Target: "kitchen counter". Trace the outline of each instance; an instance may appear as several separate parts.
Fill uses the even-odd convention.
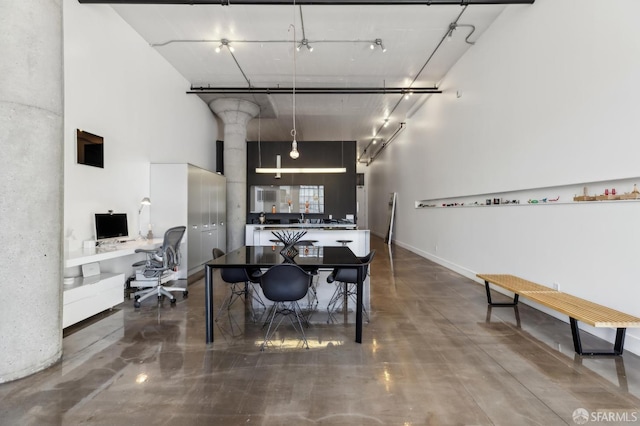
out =
[[[370,231],[358,229],[355,224],[283,224],[279,225],[271,224],[255,224],[251,225],[246,225],[246,245],[261,245],[266,246],[273,245],[272,240],[276,238],[272,233],[279,231],[291,231],[298,232],[303,230],[308,232],[301,238],[304,240],[314,240],[318,242],[314,245],[327,246],[338,246],[342,244],[338,240],[346,240],[351,241],[346,245],[358,256],[364,256],[369,252],[370,246]]]
[[[247,227],[251,226],[255,229],[271,230],[300,229],[313,229],[332,230],[357,229],[357,226],[354,224],[330,224],[322,223],[324,224],[301,223],[298,224],[295,223],[291,224],[271,224],[247,225]]]
[[[313,246],[342,246],[341,240],[351,241],[346,244],[358,257],[366,256],[370,250],[370,230],[358,229],[354,224],[294,224],[277,225],[269,224],[261,224],[246,225],[246,245],[267,246],[267,250],[279,251],[279,244],[270,240],[277,239],[272,232],[285,231],[299,232],[303,230],[308,232],[300,239],[315,241]],[[335,289],[335,284],[328,284],[326,280],[331,270],[318,270],[317,284],[318,310],[326,312],[327,305]],[[370,279],[368,275],[364,282],[363,302],[366,310],[370,310]]]

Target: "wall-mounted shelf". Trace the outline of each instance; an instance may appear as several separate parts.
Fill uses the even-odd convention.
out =
[[[555,205],[574,204],[611,203],[624,203],[640,201],[640,193],[636,192],[637,188],[635,182],[640,181],[640,177],[625,180],[600,182],[544,188],[537,188],[519,191],[451,197],[438,198],[415,201],[414,206],[417,209],[442,208],[495,207]],[[610,194],[615,188],[626,191],[614,195]],[[589,195],[588,191],[595,191],[597,195]]]

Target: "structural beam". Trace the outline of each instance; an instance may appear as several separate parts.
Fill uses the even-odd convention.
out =
[[[442,93],[442,91],[435,87],[409,87],[391,88],[369,87],[295,87],[295,95],[302,94],[423,94]],[[192,87],[188,94],[268,94],[272,95],[281,94],[293,94],[293,87]]]
[[[343,6],[365,6],[388,5],[398,6],[405,5],[423,5],[427,6],[436,5],[457,5],[461,6],[474,5],[498,5],[521,4],[533,4],[536,0],[294,0],[262,0],[77,0],[83,4],[134,4],[163,5],[169,4],[180,5],[220,5],[224,6],[231,5],[320,5]]]

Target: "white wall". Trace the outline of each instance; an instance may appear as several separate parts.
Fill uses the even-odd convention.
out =
[[[491,194],[507,191],[541,188],[538,192],[552,198],[560,188],[555,186],[619,179],[617,191],[631,191],[628,178],[640,178],[639,123],[636,102],[640,92],[640,28],[635,19],[640,10],[640,2],[632,0],[605,2],[594,0],[538,0],[531,6],[509,6],[451,71],[440,85],[445,93],[432,97],[407,123],[407,129],[366,169],[371,230],[380,236],[385,234],[386,210],[375,207],[386,205],[389,192],[398,191],[395,242],[472,278],[477,273],[510,273],[551,286],[556,281],[564,291],[640,316],[637,264],[640,251],[640,202],[475,208],[414,209],[415,200]],[[640,354],[640,332],[630,328],[627,333],[626,349]],[[585,329],[613,341],[614,330]]]
[[[115,13],[111,6],[79,4],[77,0],[64,0],[65,132],[65,243],[72,249],[81,245],[83,240],[94,239],[92,213],[110,210],[129,213],[129,233],[134,237],[138,231],[138,209],[142,198],[150,195],[149,165],[154,162],[191,163],[205,169],[215,170],[215,143],[218,133],[216,120],[206,104],[197,96],[185,94],[190,84]],[[105,165],[104,169],[76,164],[75,131],[76,127],[104,137]],[[151,206],[143,210],[141,220],[143,232],[148,229]]]

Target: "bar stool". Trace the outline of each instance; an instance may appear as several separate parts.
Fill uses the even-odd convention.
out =
[[[317,288],[317,284],[319,277],[318,273],[319,269],[318,267],[311,267],[302,265],[298,265],[304,270],[311,275],[310,285],[309,288],[310,292],[307,293],[307,310],[308,312],[307,321],[309,320],[312,314],[316,309],[318,305]],[[303,250],[314,245],[319,240],[300,240],[294,244],[295,247],[299,247]]]
[[[341,307],[346,312],[348,309],[348,301],[350,297],[357,304],[356,296],[357,288],[357,269],[353,268],[335,268],[327,278],[328,283],[338,282],[338,284],[327,306],[328,315],[327,323],[330,322],[334,312]],[[375,250],[371,250],[366,256],[358,258],[362,263],[362,275],[363,281],[367,277],[369,266],[375,255]],[[364,306],[362,306],[363,315],[367,322],[370,322],[368,314]]]

